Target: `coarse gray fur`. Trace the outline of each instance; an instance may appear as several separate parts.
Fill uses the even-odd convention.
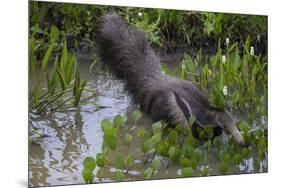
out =
[[[97,35],[98,55],[105,66],[119,79],[123,80],[125,85],[125,89],[132,98],[134,102],[140,105],[142,111],[150,115],[154,121],[163,119],[170,124],[174,125],[180,123],[184,125],[188,125],[187,120],[190,115],[196,116],[196,124],[203,127],[226,128],[238,143],[242,145],[245,143],[241,134],[230,116],[225,112],[211,105],[209,102],[190,81],[182,80],[167,76],[161,72],[159,59],[151,47],[145,33],[131,26],[127,26],[121,17],[113,13],[109,13],[101,18],[101,27]]]

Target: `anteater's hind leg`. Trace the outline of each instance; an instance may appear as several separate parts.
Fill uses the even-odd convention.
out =
[[[177,102],[176,97],[174,93],[168,92],[162,92],[157,95],[151,102],[151,108],[150,113],[153,119],[157,121],[157,120],[164,119],[169,125],[174,127],[178,124],[180,124],[187,128],[188,124],[187,120],[182,110]],[[179,141],[179,145],[183,144],[186,138],[183,134],[180,134]]]

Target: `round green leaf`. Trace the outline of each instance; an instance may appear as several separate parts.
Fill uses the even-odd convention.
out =
[[[121,115],[117,115],[116,117],[115,115],[113,122],[114,126],[118,127],[119,128],[123,123],[123,117]]]
[[[209,168],[205,167],[201,170],[201,176],[208,176],[209,172]]]
[[[140,138],[144,138],[147,134],[146,130],[144,128],[140,128],[137,132],[137,136]]]
[[[192,168],[188,167],[190,168],[182,168],[182,175],[185,177],[191,177],[192,175]]]
[[[148,168],[144,171],[144,178],[147,179],[151,179],[153,171],[154,170],[150,167]]]
[[[168,152],[169,148],[169,146],[168,142],[164,141],[161,140],[156,146],[155,149],[157,153],[165,157],[168,157],[169,156]]]
[[[250,150],[247,148],[243,148],[242,151],[242,157],[245,158],[249,158],[250,154]]]
[[[103,132],[107,132],[113,128],[112,122],[111,121],[107,119],[103,119],[101,122],[101,127]]]
[[[191,160],[187,158],[183,158],[181,159],[180,160],[180,165],[182,168],[191,167]]]
[[[143,143],[142,147],[142,151],[145,153],[146,153],[152,149],[153,145],[154,144],[152,139],[151,138],[147,140]]]
[[[87,157],[83,160],[83,164],[84,168],[88,168],[88,169],[92,170],[96,167],[96,163],[94,158],[91,157]]]
[[[122,170],[117,170],[115,176],[116,174],[116,180],[119,181],[123,181],[125,177],[125,175]]]
[[[239,165],[242,161],[242,157],[240,153],[236,153],[235,155],[234,153],[233,160],[233,161],[235,165]]]
[[[161,133],[162,127],[162,123],[159,121],[155,122],[152,126],[152,130],[153,134],[160,133]]]
[[[125,164],[125,160],[123,155],[119,154],[117,154],[115,158],[115,162],[116,168],[120,168],[119,169],[123,168]]]
[[[153,134],[152,139],[154,144],[158,144],[156,143],[160,142],[161,138],[161,133],[158,133],[154,135]]]
[[[111,137],[104,135],[104,141],[109,148],[113,150],[115,150],[117,146],[118,141],[116,137]]]
[[[82,172],[83,180],[84,178],[85,183],[92,183],[94,175],[92,171],[92,169],[86,168],[84,168]]]
[[[222,174],[226,174],[227,170],[228,172],[229,167],[228,163],[224,161],[222,161],[219,166],[219,169]]]
[[[179,136],[177,131],[175,130],[173,130],[169,133],[168,138],[168,142],[171,143],[176,143],[178,139]]]
[[[132,135],[128,133],[126,133],[124,137],[124,139],[126,143],[126,144],[130,144],[130,143],[132,140]]]
[[[96,156],[96,162],[99,167],[104,167],[105,165],[106,158],[104,154],[105,153],[98,153]]]
[[[131,153],[127,156],[126,161],[126,163],[128,167],[132,167],[133,166],[134,158],[133,154]]]
[[[160,169],[161,163],[161,159],[154,159],[151,163],[151,168],[154,170],[158,169],[159,167]]]
[[[139,110],[136,110],[132,113],[133,119],[135,123],[141,118],[142,114]]]

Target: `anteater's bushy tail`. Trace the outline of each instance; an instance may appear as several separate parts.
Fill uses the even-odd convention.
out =
[[[138,30],[133,27],[127,26],[124,21],[120,16],[111,13],[107,14],[101,18],[101,27],[98,33],[97,38],[98,54],[102,61],[112,72],[118,79],[128,80],[132,77],[135,81],[140,76],[142,77],[148,75],[158,73],[160,72],[160,64],[158,59],[152,49],[150,48],[148,40],[144,32]]]

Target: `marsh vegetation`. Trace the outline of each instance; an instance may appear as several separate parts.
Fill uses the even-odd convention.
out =
[[[30,2],[29,63],[29,141],[30,145],[29,164],[29,180],[30,186],[58,185],[167,178],[267,172],[267,59],[267,17],[261,16],[152,9],[54,3]],[[230,112],[234,118],[247,144],[247,147],[238,146],[227,133],[212,139],[213,131],[207,128],[199,130],[200,140],[195,139],[189,130],[180,125],[172,127],[162,121],[154,122],[137,108],[123,90],[123,84],[101,68],[95,52],[95,39],[100,16],[113,11],[124,17],[127,22],[145,31],[149,36],[151,44],[161,59],[161,67],[163,74],[192,81],[213,104]],[[188,122],[191,127],[196,118],[191,116]]]

